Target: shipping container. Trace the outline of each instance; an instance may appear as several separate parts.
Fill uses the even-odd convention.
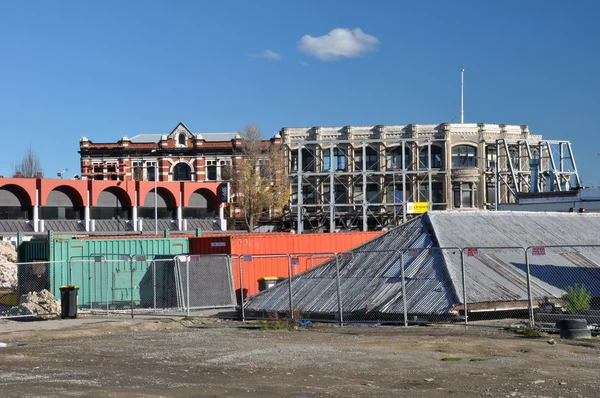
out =
[[[133,301],[135,305],[140,305],[141,297],[147,293],[143,291],[143,286],[152,286],[152,260],[170,258],[188,252],[189,237],[164,238],[132,236],[110,237],[77,237],[55,234],[50,231],[47,237],[24,242],[18,247],[18,288],[19,294],[46,289],[52,292],[55,297],[59,297],[61,285],[79,285],[79,305],[83,306],[108,304],[112,306]],[[158,277],[170,277],[165,273],[159,273]]]
[[[287,233],[258,233],[238,234],[229,236],[221,235],[211,235],[188,239],[190,254],[223,254],[232,255],[233,272],[235,287],[238,298],[245,297],[258,293],[258,279],[265,277],[271,277],[288,278],[288,259],[286,255],[303,253],[299,256],[294,256],[289,260],[292,276],[303,272],[333,257],[333,253],[343,252],[360,245],[382,233],[380,232],[347,232],[345,233],[297,234]],[[243,292],[240,284],[240,264],[243,271]]]

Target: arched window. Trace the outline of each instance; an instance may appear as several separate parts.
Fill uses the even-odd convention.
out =
[[[181,146],[186,146],[187,144],[187,139],[186,135],[182,133],[183,134],[179,134],[178,139],[178,144]]]
[[[463,168],[472,168],[477,167],[477,152],[475,146],[465,145],[460,145],[452,147],[452,167]]]
[[[176,181],[191,181],[191,169],[189,165],[185,163],[179,163],[177,164],[176,164],[173,170],[173,180]]]

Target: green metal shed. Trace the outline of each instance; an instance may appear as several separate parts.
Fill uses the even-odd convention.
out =
[[[134,236],[110,237],[75,237],[68,235],[60,235],[49,231],[47,237],[20,243],[18,250],[18,282],[19,294],[46,289],[50,290],[58,298],[60,294],[60,287],[64,285],[79,285],[79,306],[115,306],[133,301],[135,305],[144,305],[144,297],[148,297],[148,289],[156,289],[156,285],[169,287],[172,277],[172,264],[168,260],[176,255],[188,253],[188,237],[178,237],[170,238],[166,233],[164,238]],[[153,268],[153,262],[156,258],[158,265]]]

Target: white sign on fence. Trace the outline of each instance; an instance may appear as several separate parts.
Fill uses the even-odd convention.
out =
[[[477,256],[478,254],[478,248],[468,248],[467,251],[467,256]]]
[[[292,257],[291,262],[292,265],[296,265],[300,264],[300,259],[296,257]]]
[[[246,262],[252,262],[252,254],[244,254],[243,256],[243,260]]]

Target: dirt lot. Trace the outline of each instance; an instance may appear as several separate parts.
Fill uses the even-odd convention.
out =
[[[450,326],[402,327],[323,327],[294,330],[266,330],[238,322],[207,319],[188,321],[161,318],[84,324],[69,328],[68,321],[61,321],[64,328],[7,332],[10,321],[0,321],[0,341],[9,345],[0,349],[0,395],[4,397],[62,396],[91,396],[114,397],[147,396],[309,397],[408,396],[429,397],[456,396],[530,397],[597,397],[600,386],[600,342],[595,339],[591,341],[561,341],[555,335],[556,345],[548,344],[548,337],[536,339],[521,337],[510,332],[491,328]]]

